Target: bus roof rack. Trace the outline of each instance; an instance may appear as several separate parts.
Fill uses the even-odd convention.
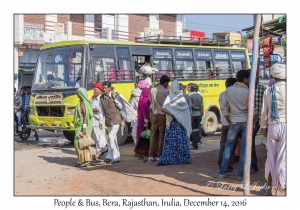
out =
[[[161,44],[170,44],[187,45],[191,45],[210,46],[230,46],[230,40],[228,39],[213,39],[209,38],[193,37],[172,36],[166,36],[156,35],[158,36],[139,37],[135,37],[135,42],[138,43],[142,43]]]

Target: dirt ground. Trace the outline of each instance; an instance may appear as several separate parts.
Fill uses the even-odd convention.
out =
[[[26,141],[21,141],[15,138],[14,167],[14,196],[29,195],[29,196],[52,195],[65,195],[69,196],[80,195],[91,195],[106,196],[110,195],[119,196],[158,196],[162,195],[167,196],[171,195],[176,196],[201,196],[224,195],[232,195],[239,196],[243,195],[243,182],[235,177],[228,176],[224,179],[215,179],[210,176],[217,170],[217,162],[220,134],[218,133],[214,136],[204,137],[204,147],[199,147],[199,151],[191,150],[192,158],[192,163],[184,165],[156,166],[147,162],[143,164],[143,161],[136,158],[133,153],[134,145],[133,141],[128,140],[124,145],[120,146],[121,158],[121,162],[113,165],[108,165],[103,162],[104,157],[99,161],[95,161],[92,165],[86,168],[77,168],[73,166],[76,164],[76,157],[73,145],[60,146],[41,146],[32,138]],[[260,135],[258,135],[256,140],[259,171],[251,176],[250,184],[251,195],[257,196],[262,195],[258,192],[265,183],[264,174],[264,168],[266,149],[260,143]],[[61,134],[51,135],[58,138]],[[239,162],[235,162],[236,170]],[[93,154],[96,151],[92,148]]]

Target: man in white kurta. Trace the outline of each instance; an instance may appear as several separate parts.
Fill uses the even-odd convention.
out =
[[[271,195],[271,187],[276,191],[276,195],[286,195],[286,94],[286,67],[285,63],[277,63],[271,66],[270,73],[276,79],[276,83],[270,87],[265,90],[263,98],[263,102],[262,106],[261,113],[260,125],[263,130],[263,135],[267,138],[267,142],[266,147],[268,152],[265,167],[265,177],[268,182],[269,188],[265,189],[261,189],[261,193],[265,195]]]
[[[107,144],[105,133],[105,129],[104,124],[105,126],[105,121],[103,109],[102,104],[100,98],[101,93],[103,89],[101,83],[96,82],[94,85],[94,95],[91,100],[92,101],[93,113],[92,122],[93,124],[92,137],[95,142],[96,154],[92,156],[94,160],[97,160],[103,155],[106,153],[108,149],[106,144]]]

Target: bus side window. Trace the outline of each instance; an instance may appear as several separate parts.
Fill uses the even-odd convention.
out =
[[[230,66],[230,61],[216,61],[215,64],[214,75],[215,78],[228,78],[229,76],[229,70],[231,69]]]
[[[116,73],[115,62],[114,58],[93,58],[93,73],[94,71],[93,80],[94,82],[115,81],[116,81]]]
[[[211,68],[210,61],[198,60],[197,59],[196,64],[197,68],[196,66],[195,77],[197,78],[211,78],[211,74],[210,70]]]
[[[133,80],[131,68],[131,62],[128,60],[119,60],[119,68],[118,75],[119,81],[131,81]]]

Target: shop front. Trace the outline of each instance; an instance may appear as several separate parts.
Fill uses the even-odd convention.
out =
[[[18,63],[18,84],[15,84],[18,86],[18,90],[21,86],[26,85],[32,86],[33,75],[34,73],[38,55],[39,50],[37,49],[20,49],[18,50],[22,52],[20,54],[19,52]]]

